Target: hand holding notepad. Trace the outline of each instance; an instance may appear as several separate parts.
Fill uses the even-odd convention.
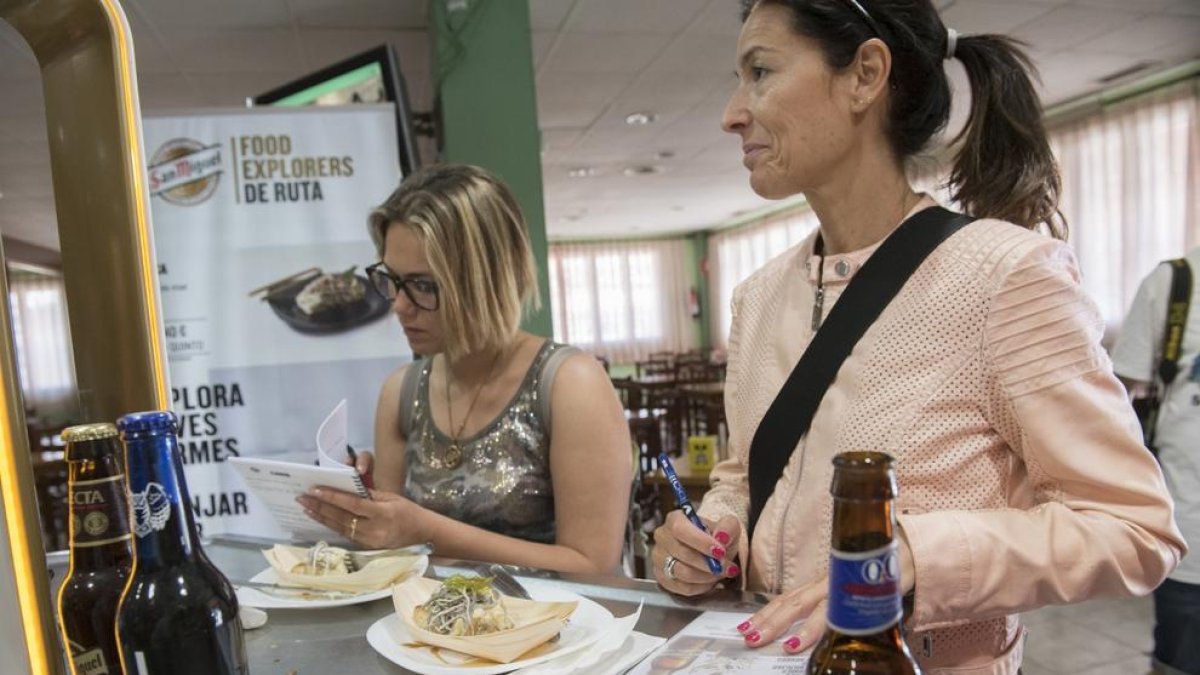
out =
[[[345,542],[341,535],[308,517],[295,499],[314,487],[325,486],[369,498],[369,494],[362,477],[353,466],[346,463],[351,460],[348,450],[346,400],[342,399],[319,427],[316,436],[318,465],[314,465],[251,457],[239,457],[228,460],[239,472],[254,493],[265,505],[280,527],[289,532],[294,540],[303,542],[330,541]]]

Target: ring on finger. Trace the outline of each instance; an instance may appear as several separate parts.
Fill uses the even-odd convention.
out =
[[[358,516],[354,516],[351,521],[350,529],[348,537],[349,539],[353,540],[355,536],[357,525],[359,518]]]
[[[678,563],[678,559],[671,555],[667,555],[664,561],[663,568],[664,575],[669,579],[673,581],[678,581],[678,576],[677,578],[674,572],[674,566]]]

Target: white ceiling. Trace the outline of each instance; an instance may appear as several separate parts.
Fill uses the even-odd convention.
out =
[[[767,204],[748,189],[737,140],[719,131],[719,116],[732,85],[732,61],[739,24],[736,0],[530,0],[548,233],[552,239],[608,238],[705,229]],[[143,111],[241,105],[244,99],[387,40],[397,48],[415,110],[432,108],[426,0],[122,0],[133,30]],[[1003,32],[1027,41],[1041,72],[1043,102],[1048,106],[1103,88],[1100,78],[1146,63],[1139,77],[1200,56],[1200,0],[938,0],[947,24],[964,33]],[[33,55],[12,28],[0,20],[0,231],[6,236],[57,249],[57,240],[40,84]],[[657,119],[645,127],[625,124],[627,113],[651,111]],[[654,165],[658,174],[628,176],[627,168]],[[571,178],[570,169],[591,168],[589,177]]]

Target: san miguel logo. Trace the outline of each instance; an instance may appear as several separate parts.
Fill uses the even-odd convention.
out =
[[[222,170],[221,146],[217,144],[207,146],[197,141],[184,138],[177,138],[166,142],[152,155],[148,172],[149,191],[151,195],[160,197],[172,204],[183,206],[195,205],[205,201],[215,192]]]

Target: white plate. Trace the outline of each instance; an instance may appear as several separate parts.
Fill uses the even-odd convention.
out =
[[[492,675],[508,672],[556,658],[590,646],[604,635],[615,619],[608,610],[589,599],[536,580],[521,580],[534,599],[541,601],[577,601],[579,604],[550,650],[536,656],[506,664],[458,665],[446,662],[457,657],[465,661],[474,661],[473,657],[425,646],[415,646],[405,625],[394,612],[370,625],[366,636],[369,643],[379,654],[396,664],[422,675]]]
[[[320,597],[320,590],[313,590],[318,595],[311,598],[295,597],[284,597],[291,591],[283,591],[278,594],[268,590],[261,590],[234,584],[239,604],[264,609],[310,609],[327,608],[352,605],[369,602],[391,596],[391,587],[355,595],[328,597]],[[265,583],[279,584],[280,582],[273,568],[269,567],[251,578],[250,581]],[[416,574],[423,574],[423,569]]]

